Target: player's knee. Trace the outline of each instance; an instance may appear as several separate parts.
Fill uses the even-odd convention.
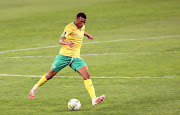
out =
[[[84,80],[90,79],[90,73],[89,72],[84,76]]]
[[[53,74],[48,74],[50,73],[46,74],[46,79],[49,80],[49,79],[53,78]]]
[[[87,78],[90,79],[90,73],[88,71]]]

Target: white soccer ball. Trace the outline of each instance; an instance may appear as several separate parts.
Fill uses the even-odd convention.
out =
[[[72,111],[76,111],[80,109],[81,105],[80,101],[76,99],[71,99],[68,103],[68,108]]]

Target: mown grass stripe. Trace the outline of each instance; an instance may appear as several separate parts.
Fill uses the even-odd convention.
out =
[[[92,42],[82,43],[85,44],[94,44],[101,43],[116,42],[126,41],[139,40],[146,40],[155,39],[170,38],[180,37],[180,35],[173,35],[171,36],[167,36],[153,37],[138,38],[137,39],[131,38],[133,39],[120,39],[116,40],[102,41]],[[46,46],[42,47],[30,48],[23,49],[13,50],[5,51],[1,51],[0,54],[5,53],[12,52],[25,51],[32,50],[41,49],[45,49],[50,48],[59,47],[59,45],[54,45],[56,46]]]
[[[121,76],[123,77],[119,76],[113,76],[115,77],[109,76],[110,77],[106,76],[93,76],[90,78],[100,78],[100,79],[104,78],[113,79],[126,78],[130,79],[133,78],[137,79],[150,78],[177,78],[173,76],[155,76],[157,77],[149,76],[145,76],[131,77]],[[0,76],[7,76],[22,77],[42,77],[42,75],[20,75],[6,74],[0,74]],[[83,78],[80,76],[56,76],[54,77],[67,78]]]

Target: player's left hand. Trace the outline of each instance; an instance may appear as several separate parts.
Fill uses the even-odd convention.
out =
[[[88,39],[92,39],[91,40],[95,38],[91,35],[90,36],[89,34]]]

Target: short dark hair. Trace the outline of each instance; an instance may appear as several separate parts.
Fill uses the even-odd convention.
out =
[[[85,19],[86,19],[86,15],[83,13],[81,12],[77,14],[77,18],[81,17]]]

